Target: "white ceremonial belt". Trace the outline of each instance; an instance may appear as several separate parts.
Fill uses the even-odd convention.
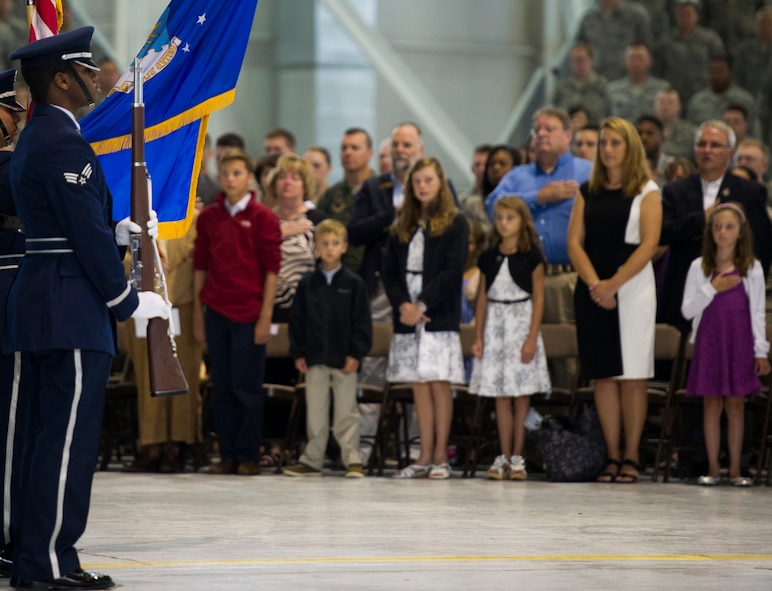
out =
[[[59,254],[74,253],[73,249],[69,247],[69,240],[65,237],[52,237],[48,238],[25,238],[25,244],[26,254]]]

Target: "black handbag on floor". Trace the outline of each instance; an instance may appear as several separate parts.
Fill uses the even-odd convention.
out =
[[[575,420],[562,417],[545,417],[540,428],[529,433],[535,448],[540,457],[548,478],[553,482],[571,482],[594,481],[606,466],[606,450],[596,410],[591,407]]]

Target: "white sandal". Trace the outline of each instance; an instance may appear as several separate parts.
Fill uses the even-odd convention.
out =
[[[404,479],[427,478],[433,470],[433,466],[427,465],[412,464],[393,474],[392,478]]]
[[[451,471],[450,467],[448,463],[441,463],[443,464],[434,465],[431,469],[429,476],[430,479],[446,479],[450,478]]]

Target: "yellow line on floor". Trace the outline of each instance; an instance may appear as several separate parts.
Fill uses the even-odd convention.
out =
[[[97,570],[145,567],[155,568],[233,566],[270,566],[316,564],[372,564],[395,563],[476,562],[699,562],[722,561],[772,561],[772,554],[611,554],[607,555],[589,554],[577,554],[573,555],[501,555],[479,556],[388,556],[366,557],[313,557],[249,559],[142,561],[123,561],[92,563],[84,564],[84,568]]]

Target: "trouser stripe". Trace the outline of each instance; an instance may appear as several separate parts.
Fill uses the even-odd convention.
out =
[[[4,538],[7,543],[10,539],[11,507],[11,490],[12,470],[17,410],[19,389],[21,370],[21,352],[14,352],[14,362],[13,379],[8,424],[5,459],[5,467],[3,487],[3,518]]]
[[[62,526],[64,506],[64,499],[67,480],[73,435],[77,418],[77,412],[82,392],[82,383],[83,375],[82,370],[81,349],[73,350],[75,375],[74,386],[74,392],[63,449],[62,461],[60,469],[56,505],[56,521],[49,544],[49,553],[53,575],[53,579],[61,576],[56,550],[56,541]]]

